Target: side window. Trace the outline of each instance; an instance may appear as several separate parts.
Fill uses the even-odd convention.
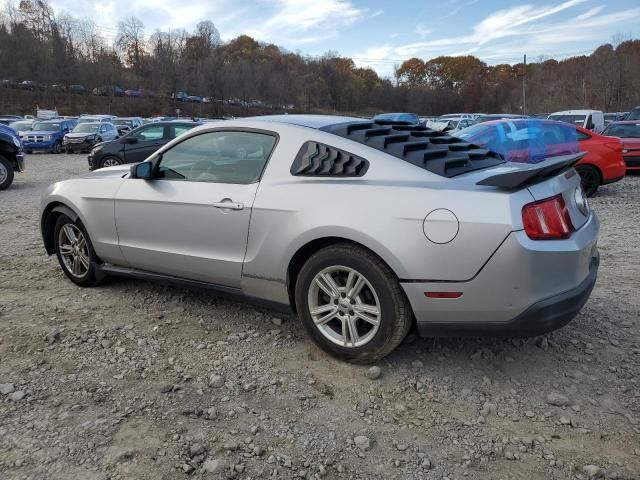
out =
[[[132,134],[132,137],[136,138],[140,141],[148,141],[159,140],[164,137],[164,125],[154,125],[142,128]]]
[[[160,161],[158,171],[158,178],[172,179],[201,182],[248,184],[258,181],[277,139],[273,135],[251,132],[225,131],[205,133],[186,139],[169,150],[164,152]]]
[[[107,130],[107,126],[103,124],[104,125],[101,125],[100,129],[100,133],[105,133]]]
[[[174,125],[170,127],[170,131],[169,136],[172,139],[184,133],[192,128],[191,126],[181,125]]]

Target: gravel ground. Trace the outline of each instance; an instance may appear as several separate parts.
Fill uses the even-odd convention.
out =
[[[424,479],[549,478],[640,478],[640,242],[640,176],[603,188],[591,203],[602,220],[600,277],[591,299],[578,317],[563,329],[545,337],[525,339],[410,339],[375,369],[341,363],[327,356],[306,339],[298,320],[211,295],[117,278],[96,289],[80,289],[65,278],[55,258],[44,254],[38,226],[39,197],[48,183],[87,172],[85,155],[32,155],[11,188],[0,195],[0,479],[99,479],[264,478]]]

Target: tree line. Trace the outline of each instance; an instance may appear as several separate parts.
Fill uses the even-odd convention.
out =
[[[606,111],[623,111],[640,104],[640,40],[618,40],[595,49],[591,55],[573,57],[562,61],[540,59],[535,63],[490,66],[473,56],[441,57],[430,59],[411,58],[396,67],[393,78],[382,78],[371,68],[358,67],[352,59],[330,52],[318,57],[305,56],[243,35],[224,43],[213,22],[204,19],[192,33],[185,30],[156,31],[146,36],[143,21],[133,17],[119,23],[115,38],[109,42],[92,21],[67,14],[57,15],[46,0],[22,0],[17,3],[7,2],[0,12],[0,71],[6,79],[35,81],[45,85],[83,85],[87,88],[118,85],[122,88],[151,90],[164,99],[179,91],[221,99],[237,98],[247,103],[257,100],[277,108],[293,104],[297,112],[351,113],[364,115],[382,111],[410,111],[425,115],[435,115],[454,111],[516,113],[523,112],[522,83],[526,81],[526,113],[550,112],[570,108],[594,108]],[[224,114],[224,103],[215,103],[216,113]]]

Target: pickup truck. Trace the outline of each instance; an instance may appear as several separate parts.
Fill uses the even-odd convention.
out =
[[[74,120],[62,120],[57,120],[35,121],[32,127],[32,130],[27,132],[23,135],[23,145],[26,152],[29,153],[36,150],[56,153],[62,152],[63,137],[75,127],[76,123]]]
[[[22,172],[24,168],[25,159],[22,147],[22,143],[16,132],[12,129],[4,125],[0,125],[0,191],[8,188],[13,182],[15,171]]]

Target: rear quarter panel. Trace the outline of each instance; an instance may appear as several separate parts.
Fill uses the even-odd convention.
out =
[[[340,237],[357,242],[372,250],[386,262],[400,279],[466,280],[474,276],[512,230],[521,228],[519,213],[522,204],[533,201],[527,189],[509,195],[492,187],[478,187],[468,182],[443,178],[371,148],[313,129],[283,125],[276,127],[281,138],[264,173],[253,208],[246,256],[243,271],[243,289],[248,293],[259,297],[279,295],[278,300],[284,301],[287,270],[290,261],[299,248],[311,241],[327,237]],[[291,165],[301,145],[309,139],[340,148],[370,161],[369,169],[363,178],[330,178],[293,176],[290,172]],[[429,241],[423,233],[423,223],[427,214],[436,208],[446,208],[454,212],[459,221],[459,232],[453,241],[445,244],[436,244]]]

